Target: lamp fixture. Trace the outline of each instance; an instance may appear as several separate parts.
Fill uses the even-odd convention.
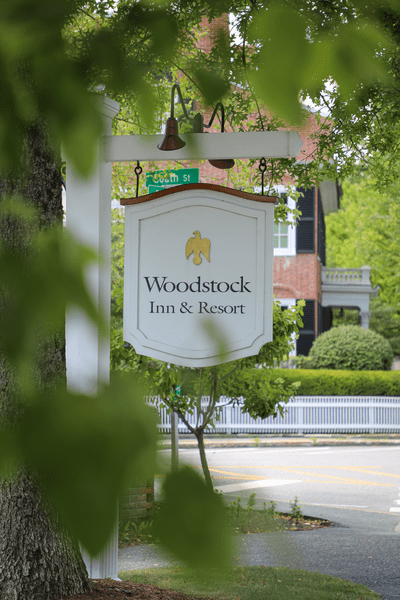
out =
[[[160,150],[167,151],[173,151],[183,147],[187,144],[179,137],[178,126],[178,122],[174,115],[174,107],[175,93],[176,91],[186,120],[192,124],[192,133],[203,133],[204,128],[210,128],[217,113],[220,109],[221,117],[221,133],[225,132],[225,113],[223,104],[219,102],[216,104],[208,124],[204,124],[203,116],[198,112],[193,118],[189,116],[185,106],[179,84],[174,84],[171,91],[171,105],[170,116],[167,121],[165,135],[163,141],[157,146]],[[209,160],[209,163],[213,166],[220,169],[228,169],[234,166],[235,163],[233,159]]]

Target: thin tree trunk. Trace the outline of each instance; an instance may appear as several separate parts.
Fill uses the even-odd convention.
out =
[[[203,427],[198,427],[194,432],[196,436],[199,450],[202,468],[205,479],[206,485],[213,491],[213,486],[211,477],[206,457],[204,443],[204,432]]]
[[[9,479],[0,482],[0,600],[54,600],[83,593],[90,588],[85,567],[76,544],[67,535],[56,517],[47,507],[41,495],[33,474],[23,467]],[[38,209],[38,218],[35,224],[37,229],[57,224],[62,227],[62,212],[60,162],[54,155],[47,142],[43,126],[37,125],[27,132],[24,148],[21,151],[21,168],[15,175],[0,178],[0,202],[8,197],[17,203],[22,196],[30,205]],[[38,361],[35,377],[41,390],[55,391],[60,381],[65,383],[65,365],[64,336],[62,331],[52,339],[42,340],[38,349]],[[25,400],[19,397],[18,382],[14,380],[11,369],[0,356],[0,425],[17,425],[19,412]],[[0,240],[11,250],[23,256],[29,249],[29,238],[26,226],[20,221],[7,219],[0,222]]]

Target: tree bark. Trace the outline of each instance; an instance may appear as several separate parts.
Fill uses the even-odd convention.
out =
[[[89,587],[85,566],[77,549],[50,513],[40,495],[32,476],[23,468],[12,481],[2,483],[0,497],[0,599],[5,600],[59,600],[64,597],[73,596],[85,592]]]
[[[213,486],[211,477],[206,457],[204,443],[204,430],[201,426],[194,431],[197,439],[200,456],[202,468],[205,479],[206,485],[213,491]]]
[[[0,481],[0,600],[54,600],[83,593],[90,588],[86,570],[77,545],[67,535],[58,519],[45,503],[34,475],[24,466],[9,479]],[[44,124],[37,124],[27,131],[24,146],[21,150],[21,163],[18,172],[0,178],[0,202],[7,198],[17,202],[22,198],[38,210],[37,219],[28,226],[21,221],[4,218],[0,223],[0,240],[9,249],[23,255],[29,251],[29,236],[26,231],[55,225],[62,226],[62,209],[60,160],[52,150],[45,133]],[[38,358],[35,378],[40,389],[54,391],[60,382],[65,382],[65,363],[64,336],[61,332],[50,339],[41,340],[38,350]],[[18,382],[14,380],[11,369],[0,356],[0,424],[15,425],[24,402],[18,391]]]

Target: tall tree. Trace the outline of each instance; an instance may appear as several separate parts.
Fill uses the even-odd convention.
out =
[[[76,545],[69,536],[63,534],[63,527],[49,507],[40,492],[40,485],[34,472],[28,466],[22,466],[17,472],[0,482],[0,596],[6,600],[29,597],[33,599],[55,598],[82,593],[88,589],[86,569]],[[31,243],[36,230],[48,227],[62,227],[62,217],[60,157],[47,137],[45,123],[35,123],[27,129],[22,146],[20,169],[3,176],[0,182],[0,202],[15,203],[22,200],[36,211],[27,223],[15,217],[3,215],[0,225],[0,238],[3,249],[21,257],[23,266],[24,256],[34,252]],[[65,380],[64,337],[61,331],[50,338],[39,333],[41,339],[38,343],[38,358],[34,377],[41,393],[54,393],[61,381]],[[25,402],[11,368],[3,356],[0,363],[0,420],[2,426],[16,426]]]
[[[400,303],[400,279],[398,266],[400,259],[400,248],[399,231],[400,227],[399,182],[393,183],[382,190],[378,190],[379,182],[366,171],[359,176],[344,182],[340,211],[329,214],[326,220],[327,264],[331,267],[357,268],[366,265],[372,266],[371,279],[374,285],[379,285],[381,302],[394,307]]]
[[[285,119],[300,118],[299,91],[309,88],[315,95],[328,77],[335,77],[347,103],[357,85],[371,84],[371,75],[386,77],[393,72],[374,54],[380,43],[386,52],[393,32],[390,28],[380,28],[381,18],[371,20],[358,2],[349,3],[350,11],[344,12],[341,2],[332,3],[332,11],[327,12],[327,3],[274,3],[254,1],[250,3],[208,0],[163,2],[124,0],[117,5],[111,0],[1,0],[0,13],[1,46],[0,50],[1,102],[0,119],[0,160],[2,205],[10,195],[13,203],[21,196],[38,208],[38,220],[28,225],[7,215],[2,223],[2,283],[13,280],[15,269],[4,269],[19,257],[21,286],[30,266],[30,257],[37,252],[43,265],[50,256],[29,249],[25,236],[58,220],[61,212],[57,151],[52,151],[62,140],[65,153],[81,174],[88,173],[94,159],[94,142],[101,133],[101,119],[86,92],[100,87],[115,97],[128,89],[126,105],[131,116],[138,106],[156,106],[158,86],[152,93],[150,83],[168,75],[170,66],[176,58],[180,40],[189,39],[203,15],[211,17],[237,9],[245,39],[251,43],[252,63],[244,45],[242,54],[221,35],[207,64],[204,56],[185,59],[184,70],[210,103],[225,91],[230,80],[244,85]],[[0,583],[2,597],[54,600],[65,593],[80,592],[86,585],[85,573],[72,545],[60,539],[42,496],[38,495],[35,478],[24,471],[11,486],[7,483],[2,487],[0,527]],[[7,337],[1,330],[1,349],[11,348],[9,356],[17,357],[12,365],[1,359],[1,425],[6,427],[5,439],[26,457],[26,444],[30,444],[42,485],[48,495],[56,483],[48,475],[48,463],[52,450],[41,452],[40,443],[45,447],[49,424],[47,416],[62,395],[59,391],[34,423],[37,431],[29,430],[29,419],[24,420],[23,413],[36,410],[28,383],[31,379],[49,392],[63,376],[63,343],[38,336],[35,357],[29,364],[29,373],[20,369],[27,355],[22,336]],[[2,288],[1,309],[2,325],[21,333],[25,313],[14,314],[6,292]],[[321,135],[321,157],[329,160],[337,147],[328,136]],[[64,504],[64,517],[69,512],[62,494],[53,494],[60,506]],[[327,13],[326,21],[315,22],[318,7]],[[82,29],[77,26],[87,16],[94,26]],[[67,460],[64,452],[65,476],[72,477]],[[88,473],[98,472],[94,459],[88,466]],[[86,418],[88,436],[95,424]],[[357,10],[366,21],[351,19]],[[73,425],[60,407],[67,428]],[[24,424],[22,435],[15,412]],[[9,309],[10,323],[5,321],[5,308]],[[67,260],[57,262],[60,273]],[[122,458],[128,452],[119,446]],[[6,510],[16,517],[9,521]],[[60,565],[59,576],[52,567]],[[347,58],[345,63],[340,59],[344,52]],[[35,304],[39,301],[36,289]],[[54,269],[54,283],[58,283]]]
[[[10,278],[3,269],[0,321],[10,331],[6,318],[13,316],[13,306],[18,304],[11,294],[22,289],[24,278],[32,280],[32,256],[41,255],[35,243],[37,231],[62,225],[61,184],[59,141],[63,141],[66,154],[80,173],[87,173],[93,161],[92,143],[101,132],[100,118],[85,89],[102,82],[115,94],[126,89],[145,106],[154,105],[147,78],[157,82],[174,53],[179,31],[190,32],[189,24],[201,18],[200,11],[186,9],[180,13],[176,5],[162,9],[148,3],[124,2],[115,10],[112,2],[18,0],[14,3],[3,2],[2,31],[11,32],[10,44],[2,46],[0,57],[3,95],[8,98],[0,114],[2,133],[0,141],[1,178],[0,189],[1,210],[0,245],[2,265],[9,259]],[[97,400],[95,412],[89,419],[91,399],[71,397],[59,389],[65,382],[64,342],[62,330],[49,335],[47,327],[36,327],[34,317],[30,327],[34,331],[28,351],[17,337],[24,327],[16,327],[15,342],[2,331],[0,381],[0,419],[2,449],[17,461],[2,480],[0,495],[0,595],[5,599],[57,600],[61,597],[79,594],[88,588],[87,574],[76,543],[76,536],[95,553],[107,539],[106,535],[88,531],[85,521],[103,504],[106,509],[97,517],[106,533],[112,527],[114,503],[134,457],[136,476],[140,473],[140,462],[150,463],[148,450],[151,426],[131,405],[124,416],[116,405],[108,415],[111,403]],[[69,265],[67,256],[58,256],[56,241],[54,261],[49,257],[50,273],[41,273],[48,285],[52,274],[70,277],[68,270],[84,266],[85,259]],[[94,506],[90,506],[89,484],[103,490]],[[35,306],[40,305],[40,292],[35,288],[29,301]],[[88,18],[93,26],[76,30],[76,24]],[[49,300],[39,310],[52,312],[54,308]],[[22,203],[35,208],[35,214],[21,210]],[[77,286],[75,300],[84,298],[84,292]],[[57,291],[51,301],[59,305]],[[19,314],[20,321],[25,325],[26,316]],[[76,428],[70,418],[82,424]],[[120,446],[115,457],[114,445]],[[79,470],[84,478],[79,482]],[[56,290],[60,282],[54,280]],[[121,394],[128,398],[127,390]],[[125,464],[121,472],[120,461]]]

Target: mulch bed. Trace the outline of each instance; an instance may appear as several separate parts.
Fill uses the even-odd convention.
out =
[[[289,516],[281,513],[278,518],[284,523],[286,530],[293,531],[308,531],[316,529],[325,528],[332,526],[332,522],[328,520],[324,519],[319,519],[312,517],[304,516],[299,520],[297,521]]]

